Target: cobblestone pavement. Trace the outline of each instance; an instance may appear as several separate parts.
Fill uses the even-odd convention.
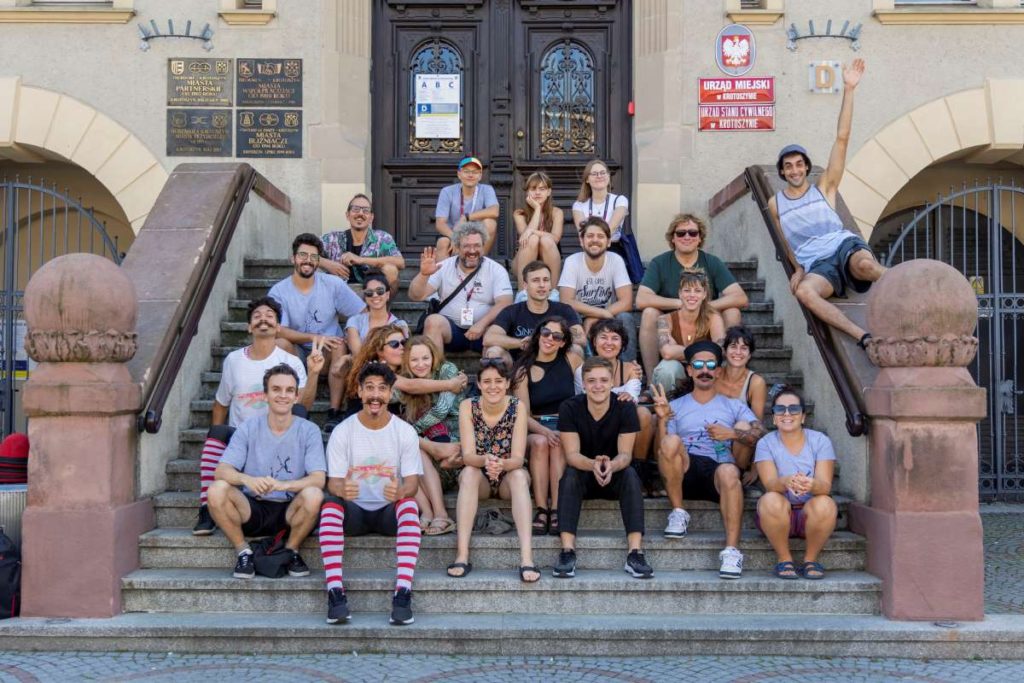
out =
[[[985,612],[992,614],[1003,613],[1024,614],[1024,505],[1003,505],[982,506],[985,554]]]
[[[1021,679],[1024,674],[1024,662],[842,658],[749,657],[589,658],[493,658],[462,656],[324,655],[247,657],[218,655],[54,653],[0,653],[0,682],[70,681],[133,681],[179,683],[190,681],[325,681],[409,683],[440,681],[453,682],[556,681],[569,683],[589,681],[630,682],[696,680],[704,682],[757,683],[801,679],[834,681],[979,682]]]

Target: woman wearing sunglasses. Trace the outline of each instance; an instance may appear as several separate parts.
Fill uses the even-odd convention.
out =
[[[793,580],[801,576],[806,579],[819,580],[825,576],[825,567],[816,559],[835,528],[838,510],[830,494],[834,471],[835,455],[831,442],[825,434],[803,427],[805,417],[802,397],[793,389],[787,386],[774,398],[772,412],[776,428],[757,442],[754,461],[766,492],[758,500],[756,525],[769,540],[779,560],[773,571],[779,579]],[[806,545],[803,562],[798,569],[793,561],[788,538],[806,538]]]
[[[678,294],[681,304],[679,309],[660,316],[657,323],[659,351],[662,359],[655,368],[651,380],[662,387],[670,400],[689,391],[689,379],[683,364],[686,348],[697,341],[712,341],[721,345],[725,335],[724,323],[720,314],[709,305],[706,275],[701,272],[690,272],[684,271],[680,277]]]
[[[530,337],[527,346],[513,368],[512,377],[516,395],[529,409],[529,468],[537,511],[533,520],[534,533],[558,535],[559,530],[557,515],[558,488],[565,466],[558,427],[558,414],[561,403],[575,394],[574,372],[582,363],[582,358],[569,350],[571,339],[568,321],[558,316],[549,316],[542,320]]]
[[[459,441],[459,404],[462,392],[438,391],[427,393],[404,392],[397,390],[398,400],[403,406],[403,418],[413,426],[420,438],[420,452],[424,471],[416,497],[420,512],[421,526],[426,535],[442,535],[454,531],[455,523],[448,515],[444,505],[443,490],[454,486],[456,469],[462,465]],[[416,335],[406,342],[398,376],[412,380],[451,380],[459,376],[459,370],[454,364],[445,360],[443,352],[426,335]],[[442,474],[437,471],[438,466],[442,468]]]
[[[455,561],[446,568],[448,575],[457,578],[465,577],[473,568],[470,559],[470,541],[473,522],[480,500],[491,498],[510,500],[521,551],[519,575],[522,582],[533,583],[540,579],[540,574],[533,561],[529,477],[524,468],[527,437],[528,413],[522,401],[509,395],[511,368],[503,359],[483,358],[477,375],[481,396],[462,401],[459,412],[462,456],[465,466],[459,476],[457,549]]]
[[[408,337],[409,331],[407,323],[394,315],[389,311],[390,293],[389,285],[385,275],[379,271],[370,271],[364,278],[362,294],[366,302],[367,310],[349,317],[345,325],[346,340],[350,351],[353,355],[358,353],[370,331],[385,325],[393,324],[402,327]]]
[[[552,283],[557,283],[561,268],[562,259],[559,244],[562,235],[564,222],[564,211],[555,206],[552,199],[553,184],[549,176],[541,171],[530,174],[526,182],[526,207],[513,211],[513,220],[519,236],[518,249],[515,259],[513,269],[519,278],[519,290],[523,292],[525,288],[521,273],[522,267],[533,261],[540,260],[547,265],[550,271]]]

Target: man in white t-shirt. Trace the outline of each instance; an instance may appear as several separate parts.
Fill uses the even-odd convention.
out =
[[[419,552],[421,533],[418,507],[414,499],[423,472],[418,437],[413,427],[387,411],[396,375],[385,363],[370,362],[360,372],[358,378],[358,394],[362,404],[361,410],[344,421],[332,432],[327,446],[328,494],[321,509],[319,538],[327,580],[328,604],[327,624],[347,622],[350,616],[342,579],[345,537],[373,533],[396,537],[396,585],[392,601],[391,625],[413,624],[411,605],[413,575]]]
[[[200,465],[200,507],[193,535],[203,536],[212,534],[216,527],[207,506],[208,489],[214,480],[214,472],[236,428],[248,418],[267,415],[268,405],[263,386],[264,372],[283,362],[294,369],[298,378],[299,398],[294,412],[305,418],[315,398],[318,377],[325,363],[319,343],[307,357],[308,376],[313,380],[307,383],[307,371],[297,357],[279,348],[274,341],[280,329],[281,306],[274,298],[264,297],[250,302],[248,309],[248,329],[252,339],[251,344],[228,354],[223,362],[221,376],[212,409],[211,426],[202,449]]]
[[[588,331],[597,320],[618,318],[626,328],[628,341],[622,360],[633,362],[637,356],[636,325],[632,314],[633,302],[632,282],[629,277],[624,260],[618,255],[608,251],[611,235],[609,225],[599,216],[591,216],[583,220],[580,226],[580,240],[584,250],[567,257],[558,283],[561,302],[570,305],[583,320],[584,331]]]
[[[501,265],[482,255],[487,234],[481,223],[463,222],[452,232],[457,255],[437,263],[433,247],[424,249],[419,272],[410,283],[408,294],[413,301],[424,301],[434,293],[443,303],[467,277],[473,276],[438,313],[428,316],[424,325],[424,333],[447,352],[470,350],[481,352],[484,333],[503,309],[513,302],[512,289],[508,273]]]

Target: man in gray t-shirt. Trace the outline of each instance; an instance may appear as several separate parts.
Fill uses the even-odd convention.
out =
[[[257,416],[243,422],[235,432],[215,471],[215,480],[208,490],[208,507],[213,518],[238,553],[233,577],[247,579],[254,576],[253,552],[246,540],[246,536],[272,536],[285,529],[290,530],[284,547],[292,552],[287,569],[291,576],[308,576],[310,571],[298,552],[298,548],[317,523],[326,477],[326,463],[320,430],[311,422],[294,416],[291,411],[298,398],[298,377],[293,368],[283,363],[268,369],[264,376],[264,389],[269,409],[267,416]]]
[[[500,208],[494,187],[481,182],[484,165],[477,157],[468,156],[459,161],[457,175],[460,182],[441,188],[435,212],[435,225],[439,235],[436,245],[438,262],[452,255],[453,240],[452,233],[460,224],[467,222],[480,222],[488,233],[484,245],[484,254],[489,253],[495,241]]]

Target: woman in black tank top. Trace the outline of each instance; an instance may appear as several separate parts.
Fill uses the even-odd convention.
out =
[[[548,316],[542,320],[534,331],[526,348],[514,366],[513,373],[516,395],[530,408],[528,447],[530,472],[536,508],[533,527],[535,533],[558,533],[557,509],[559,484],[565,465],[557,424],[558,411],[562,401],[574,395],[574,371],[582,362],[581,358],[568,350],[571,344],[570,327],[566,320],[558,316]]]

